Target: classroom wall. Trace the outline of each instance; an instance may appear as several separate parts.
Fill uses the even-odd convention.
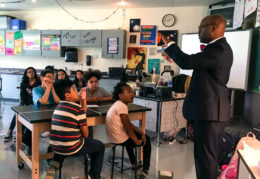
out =
[[[184,33],[197,32],[197,28],[202,18],[207,15],[207,7],[203,6],[196,6],[194,7],[180,7],[158,8],[137,8],[119,9],[112,17],[105,21],[100,23],[85,23],[76,20],[59,8],[50,10],[28,11],[1,11],[0,15],[10,15],[27,21],[27,30],[32,30],[37,29],[41,30],[56,29],[117,29],[121,28],[127,31],[127,47],[132,46],[141,46],[137,45],[129,44],[129,23],[130,19],[137,18],[141,18],[141,25],[156,25],[159,30],[179,30],[179,43],[181,40],[181,34]],[[119,67],[126,64],[126,59],[103,59],[101,56],[101,48],[79,48],[79,63],[69,63],[64,61],[64,57],[54,58],[47,57],[15,56],[0,57],[0,68],[24,68],[31,66],[40,69],[44,68],[47,65],[53,65],[57,68],[62,68],[66,67],[70,70],[75,70],[79,69],[86,70],[90,67],[86,65],[86,55],[94,56],[97,58],[92,60],[92,64],[90,68],[99,69],[102,71],[107,72],[109,67]],[[79,18],[89,21],[93,21],[103,19],[110,15],[115,9],[87,9],[81,10],[70,10],[71,13]],[[174,26],[170,28],[164,27],[161,22],[162,17],[169,12],[176,16],[176,22]],[[163,69],[163,65],[171,65],[173,70],[176,72],[180,71],[174,63],[165,63],[161,64],[161,70]],[[157,54],[156,56],[148,56],[148,58],[158,58],[162,59],[161,55]],[[146,45],[142,47],[155,47],[157,46],[151,46]],[[137,44],[139,44],[139,38],[137,38]],[[158,50],[161,47],[157,47]]]

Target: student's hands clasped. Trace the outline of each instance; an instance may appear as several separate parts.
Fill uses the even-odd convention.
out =
[[[51,89],[53,86],[54,80],[50,79],[46,78],[48,79],[44,79],[44,83],[45,87]]]
[[[94,96],[93,98],[92,96],[92,100],[95,102],[99,102],[102,101],[102,97],[98,96]]]

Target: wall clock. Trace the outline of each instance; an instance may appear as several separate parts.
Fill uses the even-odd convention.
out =
[[[166,27],[170,27],[174,25],[175,21],[176,20],[174,15],[172,14],[165,14],[167,15],[163,16],[162,20],[162,24]]]

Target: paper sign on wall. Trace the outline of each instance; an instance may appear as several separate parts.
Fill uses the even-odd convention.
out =
[[[42,37],[42,50],[47,51],[55,51],[60,50],[60,38],[58,37],[55,36],[57,35],[46,35]]]
[[[4,55],[5,53],[5,43],[4,36],[0,36],[0,55]]]
[[[5,51],[6,55],[17,55],[21,53],[22,53],[22,38],[23,36],[21,31],[16,31],[14,32],[6,32],[6,42],[5,47],[6,47]]]
[[[118,54],[119,48],[119,38],[117,37],[110,37],[108,38],[107,39],[107,54]]]
[[[40,34],[24,34],[23,39],[23,50],[40,50]]]
[[[12,48],[6,48],[6,49],[5,53],[6,51],[6,55],[14,55],[14,49]]]

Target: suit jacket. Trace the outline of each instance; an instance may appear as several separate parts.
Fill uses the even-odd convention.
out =
[[[191,78],[190,86],[185,99],[183,107],[183,113],[184,117],[188,120],[220,121],[228,121],[230,117],[230,112],[231,106],[228,97],[229,91],[226,85],[229,79],[230,71],[233,61],[233,53],[231,48],[224,37],[212,43],[207,45],[203,52],[200,52],[196,54],[189,55],[182,52],[180,48],[175,44],[170,45],[165,51],[182,69],[193,69],[192,80]]]

